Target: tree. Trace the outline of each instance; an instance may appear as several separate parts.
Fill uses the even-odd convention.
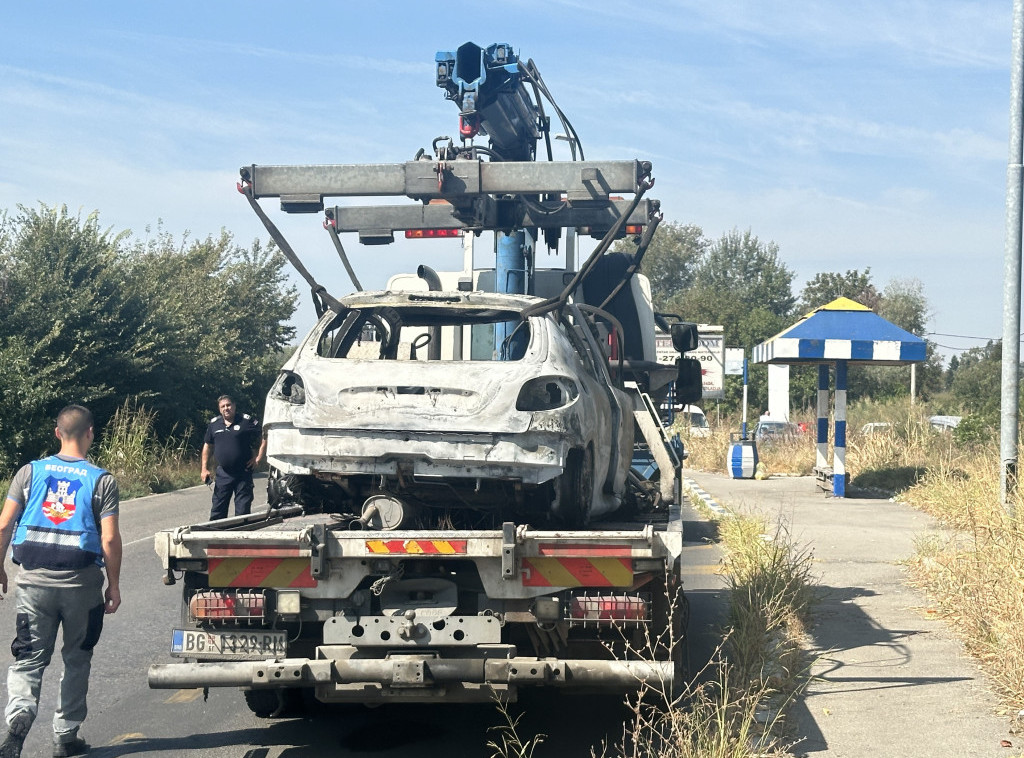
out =
[[[808,313],[841,297],[849,298],[877,312],[880,296],[871,280],[870,268],[866,268],[863,272],[856,270],[848,270],[843,274],[832,272],[817,273],[802,289],[800,301],[800,313]]]
[[[893,279],[884,288],[877,311],[879,315],[907,331],[920,336],[924,334],[928,320],[932,315],[920,281],[916,279]]]
[[[762,242],[749,230],[742,233],[734,229],[713,243],[696,270],[692,287],[682,295],[680,310],[688,320],[724,325],[727,345],[743,347],[749,356],[753,346],[771,337],[790,324],[795,300],[792,291],[793,274],[779,258],[779,248],[775,242]],[[750,400],[754,407],[764,404],[766,395],[766,369],[756,366],[752,371]],[[726,391],[727,406],[738,407],[742,391],[740,382],[728,381]]]
[[[125,235],[101,230],[96,213],[83,218],[69,215],[66,208],[43,208],[36,210],[19,207],[18,217],[6,220],[4,261],[6,273],[0,305],[4,313],[0,335],[0,348],[8,364],[27,367],[23,380],[30,402],[3,420],[3,437],[10,432],[21,438],[16,457],[39,455],[52,441],[52,421],[60,407],[69,402],[88,404],[100,419],[113,413],[127,387],[152,366],[151,340],[156,336],[143,317],[141,304],[125,296],[122,284],[127,276],[117,249]]]
[[[966,412],[982,417],[997,428],[999,423],[1001,400],[1002,341],[990,341],[983,347],[972,348],[962,353],[954,369],[951,361],[950,372],[952,376],[950,385],[952,393]]]
[[[287,283],[280,253],[255,241],[249,249],[236,246],[228,233],[202,241],[176,243],[171,235],[161,232],[149,243],[128,245],[129,233],[101,229],[95,212],[84,218],[69,215],[66,207],[35,210],[19,207],[18,215],[0,214],[0,363],[0,474],[52,448],[53,419],[62,406],[70,402],[87,404],[96,415],[98,430],[127,399],[141,400],[159,413],[157,429],[166,432],[181,420],[197,426],[211,415],[216,396],[227,391],[248,407],[258,410],[278,368],[277,357],[295,334],[287,322],[295,308],[296,293]]]
[[[695,225],[687,225],[671,222],[664,222],[659,225],[642,261],[642,271],[650,279],[654,309],[659,312],[675,312],[680,296],[692,286],[696,270],[708,250],[710,243],[703,235],[702,229]],[[630,253],[632,246],[621,242],[616,244],[616,250]]]
[[[920,281],[915,279],[893,279],[883,289],[876,311],[882,317],[903,329],[918,336],[923,336],[932,313]],[[871,397],[879,400],[904,396],[909,393],[911,368],[907,366],[893,367],[878,367],[868,366],[856,376],[860,386],[851,399],[859,397]],[[928,343],[925,362],[916,367],[916,387],[918,395],[925,400],[944,389],[943,371],[940,359],[933,344]]]
[[[164,433],[172,421],[189,421],[199,427],[213,414],[217,396],[230,393],[242,408],[258,411],[278,368],[277,356],[294,337],[294,328],[286,324],[294,311],[297,295],[287,283],[284,257],[272,247],[264,247],[256,240],[249,249],[237,246],[228,232],[222,231],[220,237],[176,243],[173,236],[160,231],[149,243],[134,246],[129,252],[132,271],[131,284],[137,296],[148,304],[149,316],[163,336],[159,343],[160,370],[147,378],[155,395],[150,402],[160,421],[158,427]]]
[[[741,233],[735,228],[713,243],[696,271],[688,304],[699,305],[703,315],[714,316],[757,310],[783,319],[790,319],[795,301],[792,292],[793,274],[779,258],[779,248],[775,242],[762,243],[750,230]],[[725,323],[719,319],[714,323]]]

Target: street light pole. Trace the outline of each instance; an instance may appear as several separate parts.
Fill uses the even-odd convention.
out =
[[[1018,395],[1020,344],[1022,221],[1022,181],[1024,177],[1024,76],[1024,0],[1014,0],[1011,75],[1010,140],[1006,192],[1006,234],[1004,256],[1004,288],[1001,393],[1000,449],[1001,457],[1000,491],[1001,501],[1008,512],[1013,516],[1015,509],[1013,502],[1017,487],[1018,447]]]

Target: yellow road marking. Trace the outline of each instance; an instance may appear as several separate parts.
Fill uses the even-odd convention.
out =
[[[699,564],[697,565],[685,565],[681,568],[683,574],[715,575],[723,573],[721,564]]]
[[[110,745],[122,744],[130,740],[135,740],[144,739],[145,735],[142,733],[126,733],[118,736],[111,740]]]
[[[202,696],[203,691],[200,687],[196,689],[184,689],[175,691],[169,698],[165,700],[165,704],[180,703],[186,703],[193,702]]]

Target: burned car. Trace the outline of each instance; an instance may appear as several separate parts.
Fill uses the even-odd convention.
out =
[[[272,508],[286,504],[349,515],[354,523],[382,529],[452,526],[485,528],[506,521],[576,527],[617,510],[626,491],[634,440],[632,403],[607,355],[608,330],[593,313],[570,304],[540,315],[522,315],[541,299],[524,295],[434,291],[430,292],[362,292],[340,299],[338,309],[327,311],[286,364],[269,393],[264,416],[271,476],[269,494]]]

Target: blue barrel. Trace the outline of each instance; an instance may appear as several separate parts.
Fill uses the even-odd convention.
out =
[[[731,434],[727,460],[727,467],[731,478],[753,478],[758,464],[758,457],[755,440],[751,439],[743,439],[735,434]]]

